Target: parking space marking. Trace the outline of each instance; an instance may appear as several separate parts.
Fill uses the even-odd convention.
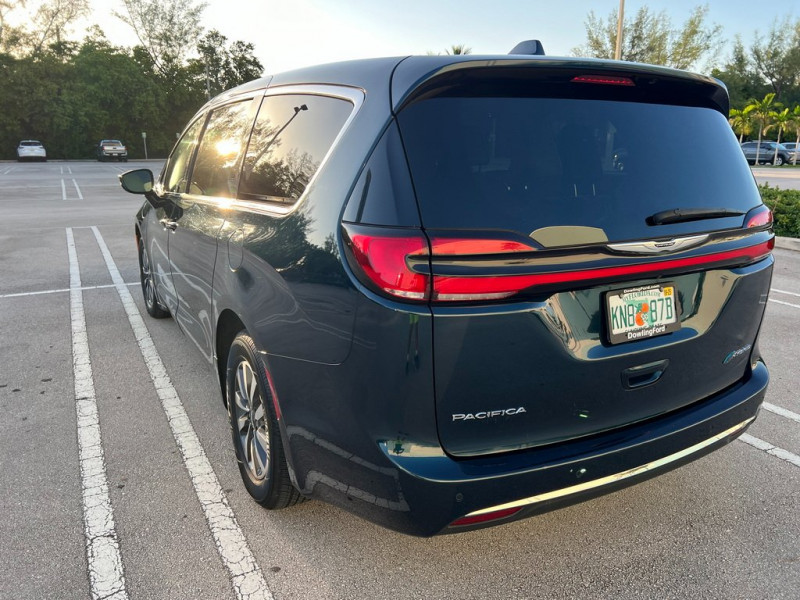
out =
[[[14,170],[15,167],[11,167],[7,169],[1,174],[6,175],[10,173]]]
[[[61,181],[62,199],[62,200],[66,200],[67,198],[65,183],[64,179],[62,177]]]
[[[779,304],[793,307],[798,308],[800,308],[800,304],[796,304],[779,300],[773,298],[769,298],[769,301],[772,302]]]
[[[9,298],[13,298],[61,293],[73,291],[69,288],[64,288],[62,289],[58,289],[30,292],[25,292],[4,294],[0,294],[0,299]],[[115,284],[106,284],[108,285],[86,286],[78,288],[82,291],[104,289],[115,287]],[[128,286],[139,286],[140,282],[131,282],[131,283],[124,284]]]
[[[738,438],[743,442],[751,446],[787,462],[797,467],[800,467],[800,456],[783,449],[775,446],[765,441],[745,433]]]
[[[791,296],[800,297],[800,293],[799,293],[771,288],[771,291],[774,292],[782,294],[791,295]]]
[[[172,384],[163,363],[138,309],[97,227],[91,227],[128,318],[136,339],[184,462],[222,561],[230,576],[235,593],[239,600],[274,600],[270,590],[242,532],[215,473],[195,432],[176,390]]]
[[[772,404],[765,401],[762,405],[764,409],[775,414],[782,416],[795,422],[800,423],[800,414],[795,413],[786,409]]]
[[[78,259],[72,228],[66,228],[70,276],[70,307],[75,397],[76,402],[77,428],[84,522],[84,531],[91,596],[93,600],[107,599],[127,600],[121,553],[109,493],[88,341]]]
[[[79,199],[82,200],[84,199],[80,189],[75,179],[73,177],[72,181],[76,190]]]
[[[72,171],[70,166],[67,166],[68,173],[71,174],[72,174]]]

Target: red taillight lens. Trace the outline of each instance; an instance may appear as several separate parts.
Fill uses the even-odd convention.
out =
[[[761,206],[749,212],[746,218],[746,228],[750,228],[766,226],[773,222],[773,216],[771,210],[766,206]]]
[[[490,239],[474,239],[446,238],[434,237],[431,241],[433,255],[478,255],[497,254],[515,252],[529,252],[535,250],[530,246],[514,240]]]
[[[572,77],[571,81],[575,83],[585,83],[605,85],[632,86],[636,86],[634,82],[631,78],[618,76],[600,75],[584,75],[580,76]]]
[[[466,516],[458,519],[451,523],[450,527],[455,527],[478,524],[505,518],[513,515],[517,513],[521,510],[521,507],[514,507],[470,516]]]
[[[508,266],[518,262],[516,254],[537,253],[537,249],[519,240],[432,236],[430,244],[423,231],[347,224],[343,227],[348,235],[351,264],[361,280],[379,291],[404,300],[444,302],[468,302],[505,299],[514,296],[527,288],[567,285],[584,285],[588,282],[650,275],[682,269],[708,268],[754,262],[767,256],[773,248],[774,239],[747,247],[696,256],[650,260],[614,266],[516,274],[496,274],[487,270],[487,265],[495,264]],[[771,222],[771,213],[765,206],[750,212],[746,221],[748,227],[764,226]]]
[[[424,274],[412,272],[406,259],[413,255],[428,255],[428,243],[422,232],[409,234],[395,235],[372,235],[361,233],[351,233],[350,238],[353,255],[364,273],[372,283],[385,292],[401,298],[416,300],[426,300],[429,296],[429,277]]]

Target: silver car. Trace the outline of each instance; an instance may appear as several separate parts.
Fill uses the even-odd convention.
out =
[[[46,161],[46,151],[42,143],[37,140],[21,140],[17,148],[17,160],[21,162],[22,161],[27,160]]]
[[[779,144],[769,141],[762,141],[759,148],[759,142],[755,141],[746,142],[741,145],[745,157],[750,164],[755,164],[757,159],[758,164],[765,164],[769,163],[778,166],[785,164],[790,161],[790,153],[783,144]]]

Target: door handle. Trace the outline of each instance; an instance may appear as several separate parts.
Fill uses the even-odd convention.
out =
[[[628,389],[634,389],[646,386],[656,382],[662,376],[669,364],[669,360],[664,360],[633,367],[623,370],[621,374],[623,386]]]
[[[168,219],[164,218],[159,221],[165,229],[169,229],[170,231],[174,231],[177,229],[178,223],[175,221]]]

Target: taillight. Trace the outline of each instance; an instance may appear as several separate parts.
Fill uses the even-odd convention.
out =
[[[571,78],[571,82],[576,83],[584,83],[606,85],[631,86],[635,86],[634,82],[631,78],[627,77],[603,75],[582,75]]]
[[[429,277],[425,274],[412,271],[407,261],[410,256],[427,256],[428,252],[427,240],[422,232],[414,232],[382,230],[380,235],[357,232],[348,232],[354,258],[370,282],[385,292],[397,297],[414,300],[427,300],[429,296]]]
[[[770,225],[773,221],[772,211],[766,206],[762,205],[751,210],[747,215],[745,219],[745,227],[748,229],[758,227],[764,227]]]
[[[421,230],[347,224],[342,224],[346,234],[348,257],[356,275],[367,285],[378,291],[400,299],[422,302],[474,302],[509,298],[529,288],[551,288],[555,286],[579,284],[612,279],[630,279],[678,270],[720,267],[750,263],[768,256],[774,245],[774,239],[737,249],[678,258],[665,258],[591,268],[570,268],[533,272],[509,272],[508,267],[517,267],[540,252],[531,245],[512,239],[449,237],[435,234],[428,238]],[[764,226],[771,222],[771,213],[764,206],[748,214],[748,227]]]
[[[509,297],[521,291],[513,277],[469,277],[431,276],[431,257],[454,259],[461,257],[488,257],[500,255],[536,251],[532,246],[514,240],[433,236],[430,241],[421,231],[346,224],[344,228],[347,235],[352,256],[369,284],[393,296],[407,300],[462,301],[496,300]],[[454,289],[453,279],[459,280]]]

